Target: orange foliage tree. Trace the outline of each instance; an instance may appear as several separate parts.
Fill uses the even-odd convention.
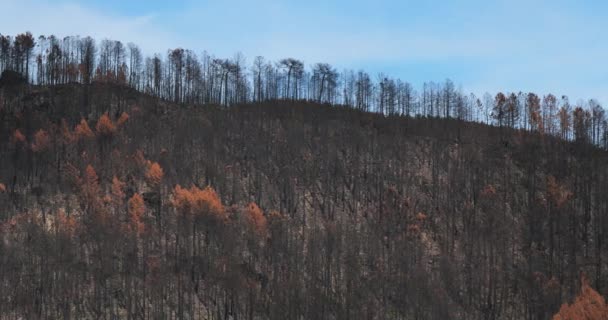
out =
[[[34,137],[34,141],[31,146],[33,151],[36,152],[42,152],[50,148],[51,143],[49,135],[45,130],[41,129],[35,133]]]
[[[172,206],[179,210],[186,216],[195,218],[201,216],[210,217],[219,220],[224,220],[226,217],[226,213],[219,197],[215,190],[209,186],[204,189],[193,186],[189,189],[183,188],[180,185],[176,185],[174,189],[171,202]]]
[[[162,180],[164,174],[163,170],[159,164],[155,162],[148,161],[147,169],[145,175],[146,179],[153,185],[159,185]]]
[[[256,203],[252,202],[247,205],[245,211],[245,215],[248,221],[254,228],[257,232],[261,233],[265,232],[267,223],[266,217],[264,216],[263,212]]]
[[[115,176],[113,176],[112,181],[111,191],[113,196],[118,199],[124,199],[125,195],[124,191],[123,190],[125,183],[123,182]]]
[[[151,161],[146,159],[144,155],[142,150],[138,149],[135,153],[133,158],[135,163],[138,167],[144,168],[144,174],[147,181],[154,186],[158,186],[161,182],[164,175],[164,172],[161,166],[156,162]]]
[[[79,124],[75,127],[73,135],[74,135],[74,139],[77,141],[90,139],[94,137],[94,134],[90,127],[85,119],[82,119]]]
[[[100,192],[99,179],[94,168],[90,165],[88,165],[85,170],[85,173],[82,182],[81,191],[85,201],[89,205],[95,209],[99,207],[99,196]]]
[[[147,165],[147,160],[146,160],[142,150],[141,149],[137,149],[133,157],[135,164],[137,164],[137,166],[143,167]]]
[[[129,115],[125,112],[122,112],[122,113],[117,121],[116,126],[119,128],[123,126],[128,120],[129,119]]]
[[[126,196],[123,190],[125,185],[125,183],[115,176],[113,176],[112,180],[111,189],[112,201],[114,205],[118,206],[122,205],[124,200]]]
[[[143,198],[137,192],[128,200],[128,209],[130,220],[130,226],[131,230],[135,232],[139,235],[141,235],[145,229],[145,225],[143,221],[143,217],[145,212],[145,206]]]
[[[116,129],[115,125],[110,118],[107,113],[104,113],[98,120],[97,124],[96,125],[96,130],[99,135],[107,137],[111,136],[115,133]]]
[[[581,289],[579,295],[577,296],[572,304],[563,303],[558,313],[553,316],[553,320],[603,320],[608,319],[608,306],[604,298],[590,286],[584,274],[581,277]]]
[[[69,127],[66,120],[62,119],[61,121],[60,132],[59,140],[61,144],[66,145],[70,144],[74,139],[74,136]]]
[[[0,193],[6,192],[6,186],[2,183],[0,183]]]

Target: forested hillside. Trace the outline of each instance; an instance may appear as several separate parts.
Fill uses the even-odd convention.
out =
[[[60,38],[52,35],[36,37],[27,32],[13,36],[0,34],[0,73],[6,70],[11,71],[12,82],[24,81],[38,85],[53,85],[77,83],[88,85],[94,83],[119,84],[159,98],[177,103],[227,106],[253,102],[284,100],[311,101],[345,106],[352,109],[390,115],[396,115],[451,118],[544,133],[565,139],[594,144],[608,150],[608,123],[604,110],[597,100],[591,99],[585,101],[560,94],[527,92],[467,93],[465,89],[448,79],[438,82],[425,82],[418,89],[405,79],[397,79],[382,73],[373,75],[363,70],[340,70],[327,63],[287,58],[272,61],[258,55],[250,61],[239,52],[231,58],[219,58],[205,51],[201,53],[181,48],[170,49],[164,54],[145,55],[137,45],[114,40],[75,36]],[[88,103],[89,96],[84,94],[79,114],[89,115]]]
[[[14,63],[0,80],[0,318],[13,319],[569,319],[605,319],[608,290],[608,152],[601,147],[603,132],[591,113],[582,109],[570,114],[568,126],[546,130],[548,122],[532,122],[536,127],[520,126],[525,121],[481,123],[445,114],[441,118],[426,113],[370,112],[348,105],[286,96],[230,102],[172,99],[117,80],[34,83]],[[502,96],[496,95],[494,110],[502,111]]]

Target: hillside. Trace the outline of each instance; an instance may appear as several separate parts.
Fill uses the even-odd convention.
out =
[[[45,86],[18,85],[0,88],[0,245],[0,318],[53,319],[391,319],[549,319],[578,295],[583,271],[587,276],[583,291],[594,290],[608,296],[608,196],[608,152],[586,143],[575,143],[540,133],[463,121],[451,118],[388,116],[317,102],[278,100],[222,106],[169,102],[121,85],[98,83]]]

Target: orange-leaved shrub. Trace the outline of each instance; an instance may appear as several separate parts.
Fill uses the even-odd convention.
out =
[[[604,298],[590,286],[584,274],[581,277],[581,287],[579,295],[575,299],[572,304],[563,303],[558,313],[553,316],[553,320],[603,320],[608,319],[608,306]]]

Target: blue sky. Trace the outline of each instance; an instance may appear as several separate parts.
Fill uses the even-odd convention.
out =
[[[365,1],[349,0],[325,1],[232,0],[216,1],[98,0],[88,1],[0,0],[0,11],[13,13],[0,19],[0,33],[13,34],[29,30],[35,34],[90,35],[98,39],[108,38],[137,43],[146,53],[163,52],[172,47],[186,47],[201,53],[204,49],[220,57],[230,57],[240,51],[251,61],[257,54],[272,59],[287,57],[301,58],[309,65],[318,62],[330,62],[338,68],[364,69],[374,74],[380,72],[407,80],[419,87],[424,81],[442,81],[449,77],[467,92],[528,91],[569,95],[572,100],[595,98],[606,106],[608,99],[608,1],[536,1],[532,0],[490,1],[431,1],[387,0]]]

